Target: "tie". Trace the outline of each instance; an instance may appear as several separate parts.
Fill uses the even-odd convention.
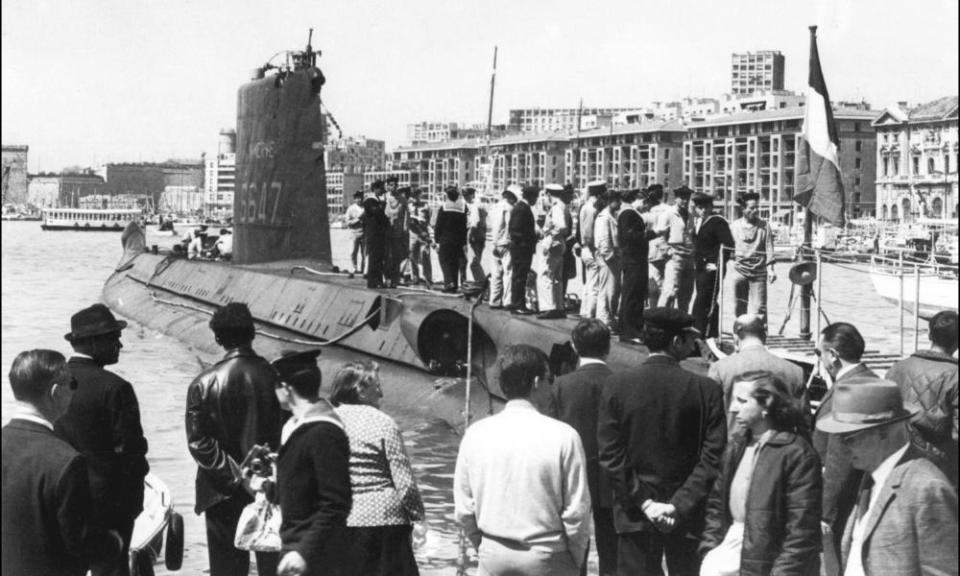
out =
[[[858,497],[857,504],[858,512],[857,519],[862,521],[869,507],[874,481],[872,475],[866,474],[863,479]]]

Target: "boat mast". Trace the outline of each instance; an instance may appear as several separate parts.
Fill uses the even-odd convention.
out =
[[[492,114],[494,95],[498,47],[495,44],[493,62],[493,66],[490,83],[490,90],[488,108],[488,114],[486,132],[486,138],[484,156],[489,172],[485,178],[483,196],[488,196],[492,194],[493,184],[493,163],[490,154],[490,145],[492,130]]]

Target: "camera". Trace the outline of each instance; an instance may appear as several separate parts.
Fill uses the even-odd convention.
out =
[[[245,475],[257,476],[263,478],[269,478],[273,476],[275,464],[277,457],[276,453],[271,452],[269,445],[254,445],[250,450],[241,465],[241,469],[244,471]]]

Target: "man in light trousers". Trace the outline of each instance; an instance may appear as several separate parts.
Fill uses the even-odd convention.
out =
[[[490,307],[495,309],[508,308],[511,304],[511,271],[509,222],[513,207],[518,200],[518,196],[522,191],[519,186],[511,185],[501,194],[501,199],[493,208],[490,213],[493,247],[493,271],[491,279],[490,302]]]
[[[618,241],[617,216],[621,203],[621,194],[617,191],[609,191],[606,195],[606,208],[598,214],[594,228],[596,248],[596,256],[598,271],[598,286],[597,319],[605,323],[610,329],[612,334],[618,333],[618,311],[620,295],[621,256]]]
[[[595,318],[597,311],[599,265],[596,258],[595,231],[595,221],[599,212],[602,208],[601,197],[606,193],[606,183],[602,181],[595,181],[587,184],[586,191],[587,197],[579,212],[580,256],[584,273],[581,300],[580,317],[585,318]]]

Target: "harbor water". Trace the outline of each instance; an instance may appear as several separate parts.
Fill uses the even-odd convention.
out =
[[[7,423],[14,405],[7,375],[16,353],[33,348],[51,348],[69,355],[70,347],[64,339],[72,313],[99,300],[101,289],[121,255],[120,233],[43,232],[38,222],[2,222],[2,421]],[[183,574],[201,574],[208,570],[203,519],[193,513],[195,467],[186,446],[183,418],[187,386],[201,369],[201,363],[214,359],[174,339],[132,324],[124,333],[120,362],[110,368],[133,383],[140,402],[143,424],[149,444],[148,458],[153,472],[171,487],[176,508],[185,518],[186,544]],[[427,509],[428,541],[416,554],[423,574],[450,574],[456,571],[458,554],[457,531],[453,521],[452,478],[459,438],[448,425],[402,413],[392,413],[403,431]],[[870,349],[893,353],[899,352],[899,310],[876,295],[863,265],[845,267],[825,265],[820,300],[829,321],[849,321],[861,328]],[[786,314],[789,290],[788,264],[778,265],[779,280],[770,287],[770,330],[776,332]],[[331,230],[335,264],[348,269],[349,231]],[[338,362],[362,356],[351,352],[329,351],[321,359],[325,382],[329,382]],[[389,365],[384,367],[382,378],[429,378],[413,370]],[[725,330],[733,324],[732,288],[726,284]],[[799,328],[798,303],[785,333],[795,336]],[[148,234],[147,242],[170,246],[178,237],[154,237]],[[904,339],[906,352],[913,351],[913,332],[907,329]],[[921,321],[920,347],[926,344],[925,322]],[[596,556],[591,554],[590,573],[596,573]],[[908,314],[905,322],[912,328],[912,317]],[[577,290],[577,282],[571,282],[570,290]],[[157,574],[167,573],[158,564]]]

